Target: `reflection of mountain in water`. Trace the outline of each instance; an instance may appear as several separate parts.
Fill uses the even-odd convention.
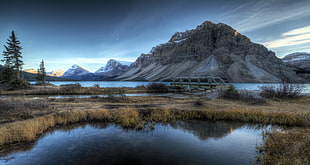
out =
[[[185,132],[189,132],[200,138],[202,140],[206,140],[211,137],[212,138],[220,138],[226,136],[231,133],[234,129],[241,127],[243,124],[235,122],[231,122],[215,121],[204,121],[190,120],[192,121],[178,122],[170,125],[174,128],[185,131]]]
[[[70,132],[71,131],[78,128],[84,128],[88,125],[92,127],[93,128],[99,129],[103,129],[107,128],[110,124],[111,123],[104,123],[106,122],[99,123],[93,122],[95,123],[89,122],[91,123],[82,123],[67,125],[59,127],[52,129],[45,133],[40,137],[44,137],[47,134],[52,134],[56,131]],[[10,154],[17,152],[24,152],[32,150],[36,145],[38,140],[35,141],[19,145],[5,146],[7,147],[1,148],[0,153],[0,157],[3,157]],[[10,159],[9,157],[8,160]]]
[[[233,130],[242,126],[244,125],[236,122],[211,121],[205,121],[191,120],[193,121],[188,121],[178,122],[171,124],[170,124],[172,128],[182,130],[185,132],[189,132],[194,135],[203,140],[207,140],[209,137],[214,138],[220,138],[225,136],[232,132],[232,130]],[[106,129],[112,123],[85,123],[81,124],[75,124],[59,127],[61,128],[56,128],[46,133],[45,134],[45,135],[49,133],[53,134],[54,131],[70,132],[78,128],[87,129],[86,127],[88,124],[91,128],[100,129]],[[0,153],[0,158],[5,156],[19,151],[23,152],[31,150],[36,146],[37,142],[37,141],[32,142],[34,143],[30,143],[3,149]],[[8,157],[1,160],[7,159],[11,159],[11,157]],[[46,137],[43,134],[42,137]],[[155,129],[157,129],[158,128],[156,126]],[[161,129],[160,126],[158,129]],[[125,130],[128,131],[128,129]]]

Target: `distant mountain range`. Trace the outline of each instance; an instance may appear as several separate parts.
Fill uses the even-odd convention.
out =
[[[64,73],[61,77],[63,78],[67,78],[79,80],[89,80],[93,81],[108,80],[113,79],[118,76],[124,73],[129,69],[129,64],[131,63],[126,62],[122,62],[112,59],[110,59],[104,67],[99,68],[96,72],[92,73],[86,69],[76,64],[74,65]]]
[[[45,73],[49,76],[57,77],[61,77],[64,73],[64,71],[59,69],[58,70],[54,70],[50,72]],[[24,72],[35,74],[37,74],[37,70],[30,68],[32,69],[25,69]]]
[[[21,72],[22,75],[21,76],[25,79],[29,81],[36,81],[37,73],[37,71],[33,69],[27,69]],[[51,76],[47,76],[45,80],[48,81],[70,81],[73,79],[68,79],[64,78]],[[4,68],[4,66],[0,65],[0,72],[2,72]]]

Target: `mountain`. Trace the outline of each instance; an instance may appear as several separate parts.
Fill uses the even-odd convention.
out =
[[[37,74],[37,70],[36,70],[32,68],[30,69],[25,69],[24,72],[30,73]]]
[[[87,70],[76,64],[74,64],[71,68],[66,71],[61,77],[66,78],[74,79],[79,80],[81,80],[81,78],[84,74],[85,75],[90,73],[92,73]]]
[[[113,77],[118,76],[124,73],[129,69],[129,65],[125,65],[121,64],[122,63],[113,59],[111,59],[107,62],[106,66],[100,68],[94,73],[97,75],[101,75],[102,77],[102,75],[106,77]]]
[[[282,59],[283,62],[298,69],[303,70],[310,72],[310,53],[302,52],[297,52],[288,55],[283,58]]]
[[[29,81],[36,81],[37,73],[30,73],[36,70],[32,69],[27,69],[21,72],[23,78]],[[58,77],[46,76],[45,80],[48,82],[49,81],[70,81],[73,79],[67,79]],[[0,72],[2,72],[4,68],[4,66],[0,65]]]
[[[60,77],[64,74],[64,71],[59,69],[57,70],[56,70],[49,72],[46,73],[47,76]],[[35,74],[37,74],[37,70],[33,69],[25,69],[24,72]]]
[[[76,64],[74,65],[64,73],[61,77],[66,78],[68,78],[78,80],[93,81],[110,80],[126,72],[129,68],[129,67],[130,66],[121,64],[123,63],[127,64],[129,62],[122,62],[111,59],[110,59],[105,66],[100,68],[94,73],[92,73]]]
[[[49,76],[58,77],[60,77],[64,75],[64,71],[59,69],[55,70],[54,70],[50,72],[45,73]]]
[[[134,63],[132,63],[128,71],[117,78],[119,80],[163,81],[169,81],[174,78],[179,77],[194,77],[217,76],[221,77],[229,82],[281,82],[282,80],[293,81],[297,81],[297,76],[291,67],[284,65],[282,61],[274,55],[276,54],[270,51],[262,45],[254,43],[247,37],[239,33],[231,27],[222,23],[217,24],[207,21],[193,29],[183,32],[176,32],[168,42],[152,48],[148,54],[141,54]]]

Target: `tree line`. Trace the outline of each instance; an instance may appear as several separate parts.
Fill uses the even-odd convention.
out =
[[[23,76],[21,73],[24,63],[22,59],[23,58],[21,50],[24,49],[19,45],[21,45],[20,41],[17,38],[14,31],[12,31],[11,34],[7,40],[6,45],[4,45],[5,50],[2,52],[3,58],[1,61],[4,62],[4,68],[0,76],[1,83],[5,83],[10,85],[13,88],[22,88],[30,85],[29,84],[26,79],[25,81]],[[45,70],[44,61],[42,60],[39,67],[36,79],[39,83],[45,83],[46,72]]]

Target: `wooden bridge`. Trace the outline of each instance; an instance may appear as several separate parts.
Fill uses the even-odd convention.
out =
[[[210,90],[218,88],[227,88],[228,86],[228,85],[223,79],[219,77],[214,77],[210,76],[208,77],[178,77],[172,80],[172,81],[170,84],[171,87],[180,88],[200,89],[206,90]]]

